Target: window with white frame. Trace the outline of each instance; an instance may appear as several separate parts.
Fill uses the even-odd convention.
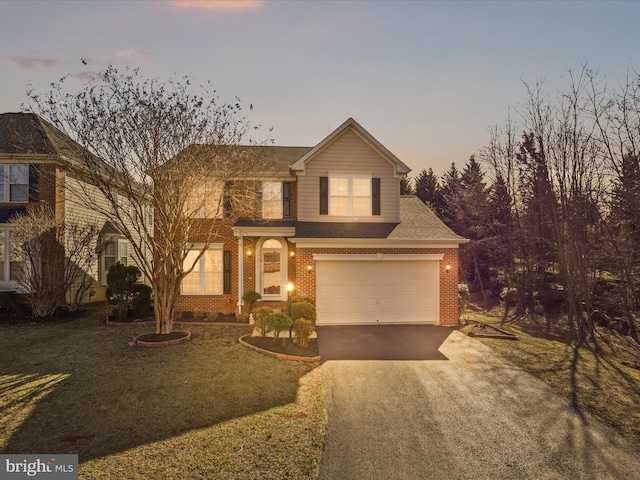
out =
[[[4,164],[0,166],[0,201],[9,202],[29,202],[29,165],[23,164]]]
[[[191,217],[200,218],[222,218],[224,213],[223,197],[224,193],[224,182],[217,180],[205,180],[195,184],[191,190],[185,204],[186,214]]]
[[[20,258],[16,256],[16,254],[11,247],[11,233],[9,229],[0,229],[0,282],[16,282],[23,271],[24,265]]]
[[[371,177],[351,176],[334,176],[329,178],[329,215],[338,216],[372,216],[371,181]]]
[[[201,295],[222,294],[224,281],[224,265],[222,244],[219,246],[211,246],[203,252],[201,257],[198,258],[202,250],[197,247],[188,252],[182,266],[186,270],[193,266],[192,271],[183,278],[181,289],[182,295]]]
[[[102,283],[106,285],[106,277],[110,267],[116,263],[120,263],[124,265],[128,265],[128,241],[125,239],[118,239],[114,238],[107,241],[104,245],[104,249],[102,255]]]
[[[267,219],[283,219],[283,182],[264,181],[262,185],[262,218]]]

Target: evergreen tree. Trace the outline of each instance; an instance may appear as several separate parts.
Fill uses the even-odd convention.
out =
[[[415,180],[415,195],[424,203],[428,205],[439,214],[442,215],[443,209],[442,193],[438,178],[434,173],[432,167],[427,170],[422,170]]]

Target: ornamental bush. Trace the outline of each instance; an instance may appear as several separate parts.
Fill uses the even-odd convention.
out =
[[[274,343],[279,337],[280,332],[287,330],[292,327],[293,320],[287,314],[281,313],[273,313],[267,316],[264,321],[271,327],[271,330],[275,332]]]
[[[295,343],[304,348],[308,347],[309,339],[311,335],[315,329],[314,322],[303,318],[297,318],[293,323],[293,330],[295,334]]]
[[[299,301],[292,304],[291,309],[291,316],[293,320],[303,318],[311,321],[315,326],[316,316],[316,311],[315,307],[312,302],[304,301]]]
[[[248,291],[243,294],[242,299],[244,301],[248,303],[249,305],[249,312],[247,313],[251,314],[253,309],[254,303],[262,298],[261,294],[255,291]]]
[[[259,331],[263,337],[267,335],[271,330],[271,326],[266,322],[266,318],[274,312],[270,307],[263,306],[255,309],[253,315],[255,326]]]

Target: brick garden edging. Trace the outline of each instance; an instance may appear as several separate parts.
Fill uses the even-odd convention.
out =
[[[255,346],[248,343],[244,339],[251,336],[251,334],[247,334],[239,338],[239,343],[244,346],[264,355],[284,360],[288,360],[306,362],[312,363],[313,362],[318,362],[322,359],[320,356],[310,357],[304,357],[300,356],[283,354],[269,351]]]
[[[139,339],[145,336],[149,334],[141,334],[134,338],[133,342],[135,346],[154,347],[161,347],[180,344],[189,341],[191,338],[191,332],[180,332],[182,333],[186,333],[187,335],[179,338],[162,342],[147,342]]]

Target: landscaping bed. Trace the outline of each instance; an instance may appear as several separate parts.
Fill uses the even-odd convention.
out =
[[[289,339],[275,339],[271,337],[252,336],[248,336],[242,339],[249,344],[264,350],[285,355],[305,357],[315,357],[319,356],[316,338],[311,338],[306,348],[292,343]]]

